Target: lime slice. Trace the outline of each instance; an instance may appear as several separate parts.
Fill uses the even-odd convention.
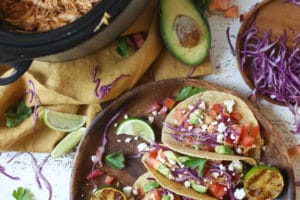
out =
[[[152,128],[148,123],[141,119],[135,118],[131,118],[126,120],[125,120],[117,127],[116,134],[118,135],[123,134],[135,136],[138,136],[145,140],[145,141],[149,143],[155,141],[155,134]]]
[[[116,188],[110,186],[106,186],[96,190],[91,197],[90,200],[121,200],[125,200],[127,199],[124,193],[120,190]]]
[[[274,167],[262,165],[261,165],[251,168],[246,174],[244,180],[244,188],[249,199],[263,200],[268,199],[274,199],[279,196],[284,187],[284,183],[282,175],[279,170]]]
[[[81,127],[81,128],[70,133],[61,140],[55,147],[52,151],[51,153],[51,157],[58,157],[67,153],[71,151],[80,141],[84,135],[86,131],[87,128],[83,127]]]
[[[71,132],[76,130],[83,126],[86,122],[86,116],[82,115],[69,114],[65,113],[58,112],[45,109],[43,113],[43,114],[42,118],[45,124],[50,128],[57,131],[66,132]]]

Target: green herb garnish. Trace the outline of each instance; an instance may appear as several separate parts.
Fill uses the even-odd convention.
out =
[[[33,199],[32,196],[31,192],[27,189],[22,187],[18,187],[15,191],[14,189],[12,196],[17,200],[31,200]]]
[[[28,118],[32,113],[32,108],[26,107],[25,102],[23,99],[18,105],[14,106],[8,108],[4,114],[4,115],[6,119],[6,126],[10,128],[14,127],[21,123],[24,119]]]
[[[212,0],[194,0],[194,3],[196,6],[198,8],[203,12],[207,11],[209,7],[209,5],[211,1]]]
[[[202,87],[197,87],[187,86],[185,87],[179,91],[178,95],[177,95],[175,100],[177,101],[181,101],[189,97],[201,92],[204,92],[206,89]]]
[[[110,154],[106,156],[105,157],[105,162],[112,167],[116,169],[121,169],[125,167],[125,160],[124,156],[122,152],[115,152],[117,153]]]
[[[119,43],[117,49],[116,47],[116,51],[120,56],[124,57],[127,57],[128,55],[127,47],[128,49],[127,37],[123,37],[119,39]]]
[[[158,182],[156,181],[151,181],[149,182],[142,187],[143,192],[146,193],[150,191],[159,187],[160,186]]]
[[[190,157],[189,158],[189,159],[182,163],[184,166],[189,167],[193,169],[197,168],[198,177],[199,176],[203,175],[202,174],[202,172],[206,162],[207,162],[207,159],[200,158]]]

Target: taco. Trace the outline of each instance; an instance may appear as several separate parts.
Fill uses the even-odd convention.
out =
[[[208,200],[217,199],[231,199],[237,191],[243,190],[243,186],[242,179],[248,165],[239,160],[227,161],[218,161],[196,157],[189,156],[176,153],[164,146],[158,145],[156,144],[150,148],[149,152],[145,153],[142,158],[143,163],[147,169],[159,184],[166,189],[175,192],[176,194],[184,196],[188,198]],[[244,191],[244,196],[239,199],[243,199],[246,195]]]
[[[153,177],[150,172],[146,172],[146,173],[140,176],[136,181],[133,186],[134,190],[138,191],[137,192],[137,195],[135,199],[150,200],[159,200],[157,199],[164,200],[193,200],[193,199],[177,195],[177,194],[172,191],[162,187],[161,186]]]
[[[250,164],[255,165],[255,161],[259,161],[260,159],[263,140],[260,134],[259,124],[251,110],[243,100],[236,96],[224,92],[216,91],[205,91],[188,98],[181,102],[171,110],[166,119],[162,129],[162,143],[176,151],[193,156],[199,156],[207,158],[212,158],[218,160],[244,160]]]

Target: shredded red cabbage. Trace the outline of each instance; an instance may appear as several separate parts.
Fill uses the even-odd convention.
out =
[[[300,1],[298,0],[286,0],[287,3],[291,3],[295,5],[300,6]]]
[[[182,121],[178,126],[179,128],[180,126],[180,128],[184,126],[185,122],[190,118],[190,114],[193,113],[197,108],[198,110],[199,105],[203,102],[202,101],[200,98],[195,104],[191,110],[187,113],[187,116],[186,114]]]
[[[12,180],[20,180],[20,178],[16,176],[13,176],[7,173],[5,167],[4,167],[0,165],[0,174],[2,174],[7,177],[11,179]]]
[[[7,162],[8,163],[12,162],[13,160],[24,153],[25,152],[18,152],[14,154]]]
[[[236,53],[230,38],[230,27],[227,27],[226,34],[228,42],[231,52],[235,57]]]
[[[32,80],[28,80],[29,87],[30,88],[26,90],[26,94],[31,94],[29,103],[32,103],[33,100],[34,102],[33,118],[34,120],[34,127],[33,125],[34,129],[35,129],[37,121],[37,109],[39,104],[39,100],[33,83]]]
[[[197,66],[193,66],[192,68],[191,66],[187,74],[186,78],[191,78]]]
[[[285,30],[282,37],[278,37],[273,41],[270,40],[271,31],[266,31],[261,39],[255,34],[259,31],[255,26],[254,20],[251,26],[244,34],[240,36],[244,41],[243,48],[239,50],[241,54],[241,70],[244,70],[246,64],[251,68],[253,76],[253,80],[255,88],[252,93],[257,99],[257,94],[265,95],[277,101],[288,105],[295,118],[296,133],[300,134],[300,115],[298,111],[300,100],[300,49],[296,47],[300,42],[300,33],[295,37],[293,46],[291,49],[287,49],[286,43],[287,37]]]
[[[48,180],[46,178],[42,173],[42,169],[45,164],[49,158],[50,156],[49,154],[39,165],[36,159],[33,155],[34,154],[28,153],[32,159],[32,166],[35,173],[35,178],[39,188],[41,189],[42,188],[41,185],[40,180],[42,180],[45,186],[48,191],[49,195],[48,196],[48,200],[51,200],[52,198],[52,187]]]
[[[102,85],[101,88],[100,85],[101,79],[97,78],[98,70],[98,68],[96,67],[94,67],[93,74],[93,82],[96,83],[96,86],[94,90],[94,95],[95,93],[96,98],[101,99],[107,94],[108,94],[111,89],[113,85],[114,84],[120,79],[125,77],[129,77],[130,75],[127,74],[127,75],[122,74],[115,78],[111,83],[107,85]],[[99,86],[100,88],[99,90]]]

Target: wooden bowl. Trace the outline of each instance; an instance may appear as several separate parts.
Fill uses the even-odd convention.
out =
[[[117,118],[116,122],[122,121],[125,114],[134,117],[145,117],[145,110],[151,105],[158,100],[168,96],[176,95],[180,89],[186,86],[190,86],[203,87],[209,90],[215,90],[222,91],[236,95],[235,93],[222,87],[199,80],[187,79],[173,79],[154,82],[152,82],[134,89],[126,93],[107,106],[103,111],[98,114],[93,122],[88,129],[86,134],[78,147],[75,158],[71,175],[70,190],[70,200],[76,200],[89,199],[93,189],[92,183],[85,178],[91,170],[92,166],[91,156],[94,155],[97,149],[102,143],[103,133],[106,125],[109,121],[117,112],[121,112],[120,116]],[[295,183],[293,169],[287,153],[287,150],[281,138],[276,130],[260,111],[253,106],[248,100],[246,102],[254,113],[260,124],[260,130],[266,146],[265,152],[263,150],[261,161],[277,167],[283,173],[285,185],[284,190],[278,199],[292,200],[295,199]],[[139,158],[126,159],[126,167],[122,170],[116,170],[104,165],[103,170],[118,179],[122,186],[132,185],[137,178],[146,171]],[[137,153],[137,145],[142,140],[134,141],[127,143],[119,143],[115,140],[121,137],[114,134],[115,128],[112,124],[108,130],[108,142],[106,146],[106,153],[110,153],[118,151],[122,151],[125,155]],[[157,116],[152,125],[156,134],[156,141],[160,143],[161,129],[165,116]],[[103,177],[94,180],[98,183],[103,184]],[[122,142],[126,137],[124,135]]]
[[[256,4],[254,8],[247,13],[243,15],[243,21],[239,30],[237,38],[236,45],[237,60],[240,72],[243,78],[246,83],[253,91],[254,87],[252,70],[249,64],[251,61],[247,60],[242,71],[241,66],[241,53],[240,49],[243,49],[244,44],[244,40],[241,36],[248,30],[254,19],[255,21],[255,25],[258,30],[257,36],[262,39],[264,32],[271,30],[271,40],[273,40],[278,36],[282,36],[285,29],[286,30],[287,36],[287,46],[288,48],[292,47],[294,38],[300,31],[300,6],[297,6],[290,3],[287,3],[283,0],[265,0],[260,3]],[[274,104],[286,106],[284,103],[276,101],[265,95],[260,95],[265,99]]]

